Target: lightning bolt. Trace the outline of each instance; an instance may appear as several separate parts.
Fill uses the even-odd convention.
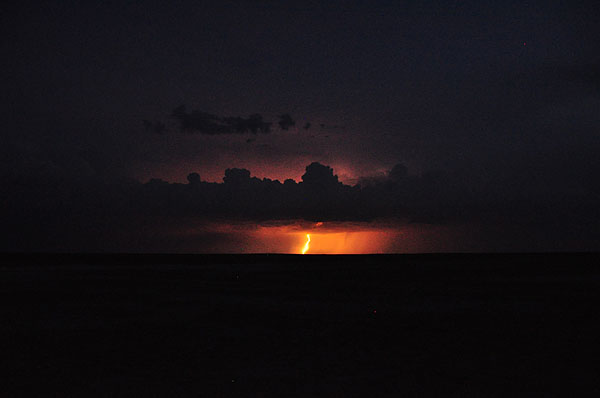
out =
[[[306,234],[307,240],[302,250],[302,254],[304,254],[309,250],[310,238],[310,234]]]

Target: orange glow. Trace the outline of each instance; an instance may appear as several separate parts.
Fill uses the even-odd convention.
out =
[[[306,236],[307,240],[302,250],[302,254],[306,253],[310,248],[310,254],[349,254],[380,253],[386,251],[386,243],[389,240],[386,231],[375,231],[371,230],[365,231],[352,231],[336,232],[325,231],[317,233],[306,234],[296,234],[300,236]]]
[[[293,224],[279,225],[263,225],[253,230],[247,230],[246,233],[251,236],[252,244],[247,247],[247,252],[304,254],[354,254],[385,253],[393,250],[393,245],[401,239],[401,232],[395,229],[364,223],[352,223],[320,222],[314,223],[298,222]]]
[[[311,239],[310,238],[310,234],[306,234],[307,241],[306,242],[302,250],[302,254],[305,254],[309,249]]]
[[[174,233],[182,242],[189,241],[191,245],[184,250],[210,253],[242,253],[339,254],[399,253],[440,252],[456,252],[456,237],[459,236],[464,240],[465,233],[458,227],[432,226],[420,224],[398,225],[380,222],[309,222],[296,220],[292,221],[271,222],[257,225],[253,223],[240,223],[236,224],[224,223],[204,224],[200,227],[180,228]],[[223,239],[203,243],[203,237],[207,234],[215,234]]]

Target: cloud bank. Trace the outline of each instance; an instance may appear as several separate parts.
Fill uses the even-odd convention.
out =
[[[520,249],[519,240],[524,235],[530,250],[542,249],[548,245],[555,250],[593,247],[593,242],[600,237],[597,191],[576,192],[554,197],[536,196],[529,192],[510,197],[491,196],[488,188],[472,187],[449,173],[439,172],[411,175],[403,164],[397,164],[386,175],[371,179],[362,179],[359,184],[352,186],[341,183],[331,167],[315,162],[307,166],[300,182],[289,179],[282,181],[253,177],[248,169],[230,168],[225,171],[222,183],[204,182],[199,173],[189,173],[186,183],[171,183],[156,178],[144,183],[126,179],[105,180],[93,174],[68,179],[52,174],[21,176],[3,175],[2,217],[3,221],[1,250],[72,251],[182,251],[182,241],[186,241],[185,250],[209,250],[221,239],[229,241],[242,238],[207,230],[209,225],[250,225],[315,223],[320,222],[385,224],[387,228],[402,228],[409,225],[472,226],[472,231],[488,230],[479,237],[479,249]],[[431,250],[435,250],[436,242],[431,242]]]

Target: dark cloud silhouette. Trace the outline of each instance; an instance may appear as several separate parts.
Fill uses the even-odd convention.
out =
[[[232,168],[225,171],[225,175],[223,179],[224,184],[238,185],[237,186],[243,185],[251,181],[251,175],[249,170],[245,169]]]
[[[159,245],[169,243],[176,244],[178,235],[210,223],[240,223],[249,222],[253,225],[269,221],[297,222],[301,220],[313,222],[380,222],[400,226],[412,223],[453,225],[470,224],[476,228],[506,226],[504,231],[532,231],[530,239],[539,239],[537,246],[530,242],[529,249],[542,248],[547,244],[556,249],[585,247],[600,237],[597,183],[591,183],[597,189],[552,196],[534,195],[526,190],[509,197],[485,187],[477,189],[456,175],[443,172],[432,172],[412,176],[403,164],[396,165],[384,176],[372,179],[368,185],[350,186],[342,183],[331,167],[315,162],[307,166],[300,182],[289,179],[283,181],[254,178],[249,170],[241,168],[226,169],[222,184],[202,181],[198,173],[190,173],[185,184],[152,179],[145,183],[124,179],[105,180],[92,175],[85,178],[66,180],[57,174],[2,175],[2,250],[142,250],[171,250]],[[493,239],[482,233],[482,247],[511,247],[513,236]]]
[[[188,183],[193,186],[198,185],[200,184],[201,180],[200,176],[198,173],[194,172],[192,173],[190,173],[187,177]]]
[[[306,167],[306,173],[302,177],[302,181],[308,186],[313,187],[319,189],[326,189],[330,187],[335,187],[341,184],[338,179],[338,176],[333,174],[333,170],[330,166],[325,166],[317,162],[312,163]]]
[[[280,119],[278,123],[280,126],[282,130],[288,130],[290,127],[295,126],[295,122],[289,114],[283,114],[279,116]]]
[[[180,123],[181,130],[186,132],[213,135],[222,134],[265,133],[270,133],[272,123],[264,121],[260,114],[252,114],[246,118],[240,117],[223,117],[200,111],[195,111],[187,112],[185,105],[182,105],[173,110],[171,117],[175,119]]]
[[[190,133],[195,133],[211,135],[225,134],[262,133],[267,133],[271,132],[272,122],[265,121],[262,115],[258,114],[252,114],[246,118],[242,117],[222,117],[212,114],[200,111],[192,111],[188,112],[184,104],[172,110],[171,117],[179,122],[181,130]],[[278,124],[281,130],[287,131],[291,127],[295,126],[296,123],[292,116],[286,113],[279,116]],[[166,130],[165,124],[161,122],[153,122],[146,120],[142,120],[146,130],[161,134]],[[310,122],[306,125],[310,126]]]

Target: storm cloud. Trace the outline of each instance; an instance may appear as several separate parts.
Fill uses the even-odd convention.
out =
[[[179,242],[189,241],[191,249],[234,237],[228,231],[212,234],[206,225],[275,222],[387,223],[402,228],[407,225],[463,226],[480,244],[470,245],[467,237],[455,246],[463,250],[598,250],[600,218],[600,68],[596,4],[568,2],[447,2],[404,4],[393,2],[283,6],[249,2],[218,2],[205,6],[185,1],[177,7],[138,3],[94,5],[66,0],[59,7],[17,3],[7,9],[6,40],[2,41],[4,89],[2,99],[3,143],[0,147],[0,185],[1,244],[3,251],[26,250],[177,250]],[[438,237],[423,247],[430,251],[440,247],[446,237]]]
[[[197,172],[188,173],[187,183],[172,183],[159,179],[152,179],[145,183],[125,179],[110,181],[88,178],[66,181],[46,175],[32,176],[27,179],[3,180],[3,203],[3,250],[92,250],[138,250],[176,250],[177,236],[191,237],[185,231],[201,231],[206,225],[280,222],[291,224],[302,222],[365,222],[401,226],[412,224],[456,226],[468,224],[481,227],[507,225],[518,231],[542,230],[556,228],[567,237],[577,236],[578,242],[589,242],[600,236],[596,220],[600,220],[594,192],[581,192],[559,197],[542,197],[524,193],[513,197],[491,196],[489,190],[476,190],[443,171],[412,175],[404,164],[398,164],[380,179],[363,180],[366,184],[351,186],[342,183],[331,167],[314,162],[307,166],[300,182],[289,179],[282,181],[253,177],[249,169],[227,168],[221,183],[205,182]],[[492,247],[510,242],[504,235],[505,241],[487,242]],[[562,245],[568,248],[569,239],[565,239]]]

